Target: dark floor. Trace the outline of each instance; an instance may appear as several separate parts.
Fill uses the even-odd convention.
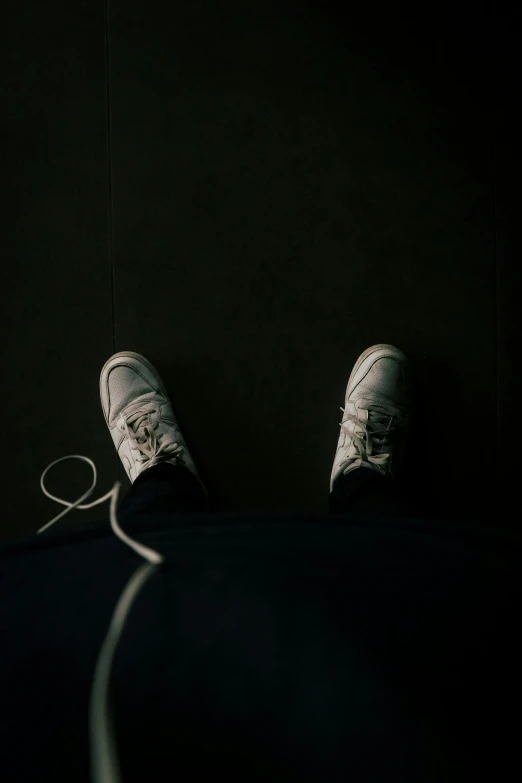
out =
[[[2,253],[7,284],[4,288],[4,505],[0,535],[4,540],[37,530],[62,509],[42,494],[39,477],[51,461],[70,454],[82,454],[96,462],[98,480],[91,501],[108,492],[119,476],[125,493],[130,485],[120,466],[100,409],[99,372],[111,353],[128,349],[145,354],[163,374],[186,439],[209,491],[220,508],[325,509],[347,380],[358,354],[376,341],[397,344],[412,360],[418,397],[406,473],[423,514],[458,519],[486,511],[497,525],[517,494],[511,461],[517,416],[514,392],[515,325],[519,299],[513,271],[522,246],[514,231],[518,221],[520,164],[514,106],[520,102],[509,76],[517,61],[515,18],[479,5],[461,22],[450,4],[420,4],[416,12],[396,4],[348,8],[341,16],[333,2],[191,0],[187,3],[59,0],[18,0],[4,22],[3,176]],[[45,480],[48,490],[72,502],[92,485],[91,467],[72,459],[55,467]],[[99,516],[108,505],[68,516],[67,523]]]

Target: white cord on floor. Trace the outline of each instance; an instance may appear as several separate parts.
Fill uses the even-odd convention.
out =
[[[91,775],[92,783],[121,783],[120,770],[111,713],[108,704],[108,694],[113,658],[130,610],[138,594],[147,581],[164,561],[162,555],[129,537],[119,526],[116,512],[121,482],[116,482],[111,491],[99,499],[87,505],[80,505],[82,501],[90,496],[97,483],[97,473],[93,461],[81,455],[68,455],[51,463],[42,474],[40,482],[42,490],[46,496],[68,508],[38,530],[36,534],[41,534],[57,521],[74,508],[82,510],[94,507],[110,498],[110,520],[113,531],[120,539],[148,562],[140,565],[130,578],[121,594],[112,616],[109,628],[97,659],[91,692],[89,721],[90,731]],[[95,472],[92,487],[73,504],[51,495],[46,489],[43,482],[47,472],[53,465],[70,458],[80,459],[89,463]]]

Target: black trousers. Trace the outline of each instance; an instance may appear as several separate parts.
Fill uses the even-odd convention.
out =
[[[198,480],[185,466],[162,463],[142,471],[120,504],[118,513],[122,512],[126,515],[148,510],[180,512],[193,511],[212,511],[212,505]],[[411,499],[398,480],[383,476],[374,470],[362,466],[345,475],[341,475],[336,481],[328,499],[328,509],[330,513],[368,512],[393,517],[423,516],[414,507]]]

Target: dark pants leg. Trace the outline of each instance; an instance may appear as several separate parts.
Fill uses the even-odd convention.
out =
[[[161,463],[140,474],[118,508],[118,514],[131,515],[153,509],[157,511],[181,512],[190,511],[211,511],[210,502],[198,479],[185,467],[181,465],[176,466],[166,463]],[[329,496],[329,513],[370,512],[393,517],[418,516],[411,500],[398,481],[382,475],[371,469],[360,467],[337,479]]]
[[[118,507],[118,514],[131,515],[135,513],[154,511],[184,512],[193,511],[211,511],[209,500],[201,484],[191,471],[184,466],[161,463],[142,472],[135,481],[126,496]]]
[[[338,477],[329,496],[329,513],[369,512],[394,517],[422,516],[415,508],[412,500],[399,481],[383,475],[372,469],[362,466]]]

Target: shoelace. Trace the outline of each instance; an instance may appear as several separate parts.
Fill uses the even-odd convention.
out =
[[[68,508],[38,530],[36,534],[41,534],[62,517],[76,507],[82,510],[89,509],[110,499],[110,523],[115,534],[126,544],[144,558],[147,562],[139,566],[129,579],[119,598],[111,619],[108,631],[99,653],[94,673],[89,710],[89,725],[91,768],[91,779],[93,783],[120,783],[121,779],[119,762],[117,754],[114,730],[108,707],[108,690],[114,654],[130,610],[138,594],[148,580],[164,561],[162,555],[128,536],[119,526],[116,512],[121,484],[118,480],[110,492],[97,500],[85,505],[79,505],[92,494],[97,482],[97,473],[95,465],[90,459],[81,455],[68,455],[52,462],[44,471],[40,480],[41,488],[45,495]],[[94,479],[91,488],[75,502],[71,503],[50,494],[44,486],[44,477],[49,469],[60,462],[72,458],[80,459],[89,463],[94,471]],[[157,442],[155,437],[147,437],[148,450],[151,454],[151,461],[156,460],[162,446],[155,453]],[[140,449],[143,444],[137,444]]]
[[[383,472],[382,466],[390,459],[390,452],[373,454],[374,443],[380,449],[385,448],[389,445],[388,440],[395,428],[391,426],[393,419],[393,414],[381,406],[372,406],[368,414],[370,418],[370,413],[374,414],[372,420],[364,421],[352,414],[346,414],[344,407],[339,407],[345,414],[344,420],[339,424],[355,442],[361,460],[375,465]],[[347,422],[353,422],[365,429],[366,444],[356,432],[349,431],[346,427]],[[344,473],[358,457],[350,456],[342,465]],[[374,424],[387,424],[383,429],[375,429]]]
[[[129,438],[136,448],[142,452],[142,456],[138,456],[136,461],[141,463],[148,460],[150,463],[149,467],[169,457],[177,456],[184,448],[181,444],[165,442],[160,445],[155,431],[160,422],[152,422],[152,427],[148,416],[157,407],[152,403],[148,403],[141,406],[128,417],[125,422],[126,430]]]

